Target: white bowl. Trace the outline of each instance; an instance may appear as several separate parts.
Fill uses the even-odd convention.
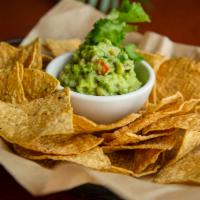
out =
[[[79,93],[72,91],[71,94],[71,101],[73,109],[76,114],[82,115],[98,123],[110,123],[120,119],[127,115],[131,113],[136,112],[144,105],[149,96],[155,81],[155,75],[153,70],[149,64],[144,61],[142,61],[135,64],[135,71],[139,80],[143,82],[143,86],[136,91],[121,95],[109,96],[99,96],[87,95]],[[58,77],[61,71],[71,57],[72,53],[66,53],[57,57],[49,63],[45,71],[55,77]],[[61,85],[58,89],[64,89]]]

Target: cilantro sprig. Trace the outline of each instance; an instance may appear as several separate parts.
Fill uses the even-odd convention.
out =
[[[137,26],[132,24],[135,23],[148,22],[150,21],[149,17],[145,12],[142,7],[140,3],[130,3],[129,0],[123,0],[122,6],[119,10],[113,9],[112,11],[106,18],[98,20],[94,25],[93,29],[89,33],[86,38],[86,43],[89,44],[94,45],[105,40],[105,39],[109,39],[112,43],[113,45],[117,46],[121,46],[121,45],[126,33],[135,30],[137,30]],[[130,51],[130,46],[129,49]]]

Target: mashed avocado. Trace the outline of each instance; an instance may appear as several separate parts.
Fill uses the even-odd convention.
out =
[[[129,59],[128,55],[124,49],[114,46],[109,40],[105,40],[95,45],[91,45],[86,43],[82,44],[78,50],[74,52],[70,61],[64,68],[60,75],[59,80],[61,81],[61,85],[69,87],[74,91],[81,93],[92,95],[102,96],[115,95],[125,94],[136,90],[141,87],[141,82],[137,78],[134,69],[134,60]]]

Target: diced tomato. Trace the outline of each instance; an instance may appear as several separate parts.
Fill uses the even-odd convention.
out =
[[[100,64],[102,68],[101,75],[103,75],[109,71],[109,67],[104,61],[100,60],[99,63]]]

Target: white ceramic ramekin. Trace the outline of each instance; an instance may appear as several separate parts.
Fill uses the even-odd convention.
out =
[[[85,116],[94,121],[98,123],[110,123],[120,119],[127,115],[131,113],[136,112],[142,107],[149,96],[155,81],[155,75],[153,70],[149,64],[145,61],[142,61],[135,64],[135,70],[137,77],[144,85],[136,91],[121,95],[109,96],[99,96],[87,95],[79,93],[72,91],[71,94],[71,102],[75,113]],[[45,71],[55,77],[58,77],[61,71],[71,57],[72,53],[66,53],[57,57],[49,63]],[[64,88],[61,85],[59,88],[60,89]]]

